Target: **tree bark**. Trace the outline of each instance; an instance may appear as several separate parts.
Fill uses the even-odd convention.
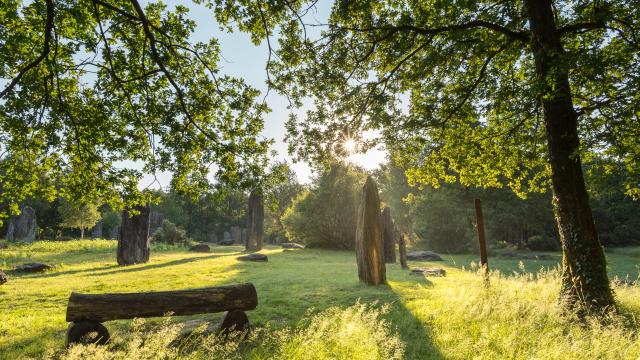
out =
[[[264,209],[262,196],[252,192],[249,197],[247,216],[247,230],[246,251],[258,251],[262,249],[264,236]]]
[[[131,217],[128,211],[123,211],[118,242],[117,257],[117,261],[119,265],[129,265],[148,262],[150,254],[149,227],[150,210],[148,205],[135,207],[139,214]]]
[[[170,311],[177,316],[238,310],[251,310],[257,307],[258,302],[256,289],[251,283],[246,284],[232,285],[188,290],[136,293],[104,294],[86,294],[72,293],[69,298],[66,317],[66,321],[70,322],[89,321],[100,322],[121,319],[127,319],[163,316]]]
[[[84,228],[81,227],[80,232],[81,230],[81,240],[85,239],[84,238]]]
[[[569,80],[569,60],[565,54],[556,25],[551,0],[525,0],[532,36],[531,48],[534,56],[536,71],[541,87],[539,98],[543,111],[549,156],[553,195],[553,206],[563,250],[563,268],[561,292],[561,299],[569,308],[590,311],[601,311],[614,308],[615,304],[606,271],[606,259],[596,231],[583,175],[579,153],[579,139],[577,125],[578,116],[574,109]]]
[[[358,212],[357,224],[355,240],[356,244],[356,255],[359,280],[370,285],[386,284],[386,270],[383,257],[383,231],[380,219],[380,203],[377,186],[373,178],[369,176],[363,188],[361,203]]]
[[[391,215],[389,206],[383,209],[381,221],[383,228],[384,255],[384,263],[396,263],[395,242],[395,229],[393,221]]]

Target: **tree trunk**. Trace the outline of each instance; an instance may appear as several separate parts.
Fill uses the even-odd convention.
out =
[[[383,231],[380,219],[380,203],[377,186],[373,178],[369,176],[363,188],[361,203],[358,212],[356,234],[355,238],[358,273],[360,281],[364,282],[370,285],[384,284],[386,281],[386,270],[383,257]]]
[[[577,127],[577,114],[573,107],[568,73],[569,61],[566,57],[555,24],[552,0],[525,0],[532,34],[531,48],[535,59],[536,71],[541,85],[540,102],[543,110],[549,156],[553,194],[553,206],[563,250],[563,268],[561,292],[561,300],[570,308],[580,308],[587,311],[602,311],[615,306],[606,271],[606,259],[597,235],[584,180],[579,153],[579,139]]]
[[[81,240],[85,239],[84,238],[84,228],[81,227],[80,232],[81,230]]]
[[[381,220],[383,229],[384,255],[384,263],[396,263],[395,242],[395,229],[391,215],[389,207],[384,207]]]
[[[264,208],[262,198],[262,196],[252,192],[249,197],[247,216],[247,230],[246,251],[257,251],[261,250],[263,246],[264,230]]]
[[[117,260],[119,265],[129,265],[148,262],[150,253],[149,229],[150,209],[148,205],[144,206],[139,206],[135,208],[140,214],[131,217],[129,212],[125,210],[122,214],[122,220],[120,228],[120,233],[118,241]]]

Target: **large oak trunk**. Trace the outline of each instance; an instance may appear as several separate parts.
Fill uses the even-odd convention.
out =
[[[383,209],[382,216],[383,235],[384,249],[384,263],[396,263],[395,240],[395,227],[391,215],[389,206]]]
[[[568,64],[554,20],[553,5],[551,0],[525,0],[532,33],[532,50],[542,91],[539,96],[543,111],[547,140],[553,192],[553,206],[563,250],[563,266],[561,298],[569,308],[581,307],[589,311],[598,311],[614,307],[614,301],[606,271],[606,259],[597,235],[584,180],[579,153],[579,139],[577,127],[577,115],[573,107],[568,72]]]
[[[71,293],[68,304],[66,318],[67,322],[91,321],[98,322],[122,319],[127,319],[163,316],[170,312],[177,316],[240,310],[251,310],[256,308],[258,302],[256,289],[251,283],[233,285],[186,290],[138,293],[88,294]]]
[[[129,265],[148,262],[150,254],[149,227],[150,211],[149,205],[136,207],[138,214],[132,216],[126,209],[122,214],[122,221],[120,227],[120,233],[118,241],[117,258],[118,265]]]
[[[262,200],[262,196],[256,194],[252,192],[249,197],[248,203],[247,220],[247,229],[246,250],[251,251],[257,251],[262,249],[264,236],[264,208]]]
[[[380,218],[380,203],[377,186],[373,178],[369,176],[364,186],[362,196],[361,203],[358,210],[356,234],[355,238],[357,263],[359,279],[363,282],[372,285],[382,284],[386,282],[386,270],[383,258],[383,230]]]

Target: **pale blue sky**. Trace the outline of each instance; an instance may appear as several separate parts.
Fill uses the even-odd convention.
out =
[[[213,10],[195,4],[190,0],[164,0],[170,9],[179,4],[190,8],[190,18],[196,22],[197,28],[192,37],[193,41],[207,41],[214,36],[219,41],[223,59],[220,64],[223,73],[236,77],[241,77],[250,85],[258,89],[264,93],[267,89],[265,64],[267,60],[268,54],[266,43],[256,46],[252,44],[248,35],[240,32],[228,33],[220,30],[214,18]],[[265,116],[264,137],[275,139],[275,144],[271,147],[278,152],[278,159],[285,159],[291,162],[284,139],[285,131],[284,124],[288,117],[290,111],[287,107],[288,103],[285,98],[271,91],[265,100],[273,111]],[[330,12],[332,1],[328,0],[320,0],[315,10],[310,12],[305,18],[306,23],[326,23]],[[351,161],[370,169],[375,168],[384,157],[384,152],[380,150],[372,150],[365,154],[351,156]],[[300,181],[307,183],[311,175],[310,167],[305,163],[292,164]],[[158,179],[163,187],[169,186],[170,174],[158,174]],[[140,183],[143,187],[152,182],[152,177],[147,177]],[[317,31],[317,27],[308,31]],[[272,45],[277,43],[272,40]]]

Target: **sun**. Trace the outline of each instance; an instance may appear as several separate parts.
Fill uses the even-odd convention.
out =
[[[352,138],[346,138],[343,143],[342,146],[343,149],[346,154],[349,155],[355,154],[357,151],[358,145],[356,140]]]

